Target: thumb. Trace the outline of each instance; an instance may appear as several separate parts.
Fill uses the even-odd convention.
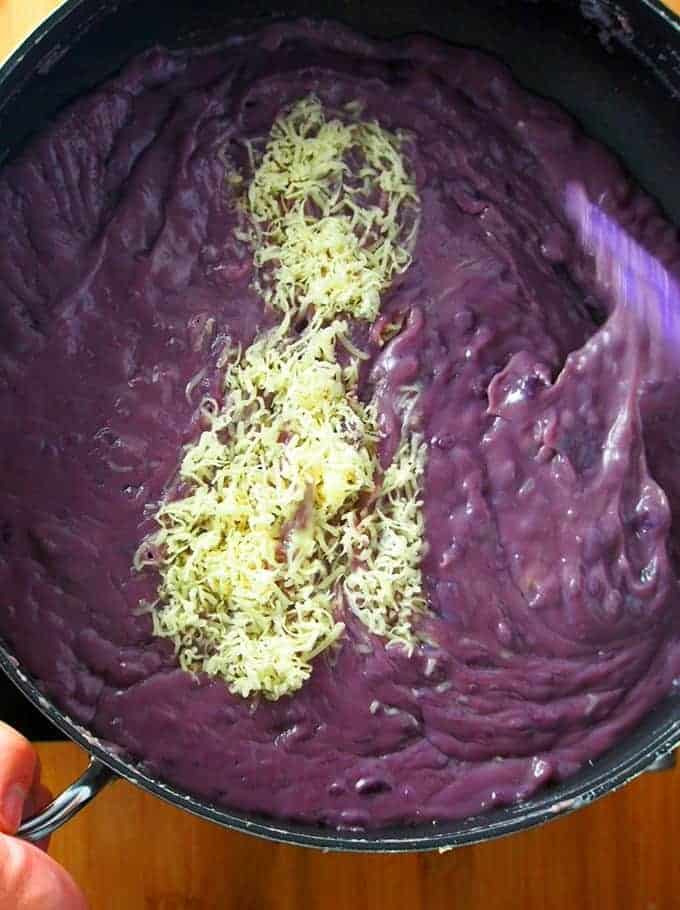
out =
[[[0,835],[0,907],[16,910],[88,910],[88,903],[67,872],[46,854],[33,845],[7,835]]]

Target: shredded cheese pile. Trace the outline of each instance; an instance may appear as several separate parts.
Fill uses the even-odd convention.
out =
[[[260,270],[260,286],[265,299],[278,310],[305,315],[311,306],[323,322],[345,312],[372,322],[378,314],[381,294],[394,275],[407,269],[418,225],[418,198],[413,181],[407,175],[400,149],[403,135],[389,133],[376,123],[357,120],[327,119],[320,101],[311,95],[295,104],[286,116],[276,119],[267,146],[247,192],[248,211],[253,225],[252,238],[255,264]],[[356,116],[360,109],[353,103],[344,112]],[[249,150],[253,167],[257,162],[252,143]]]
[[[173,639],[181,667],[224,679],[235,694],[276,699],[299,689],[312,672],[312,659],[338,639],[345,626],[336,618],[347,605],[372,632],[411,650],[415,642],[412,620],[425,606],[420,568],[425,543],[420,493],[426,451],[420,435],[404,436],[391,464],[382,472],[378,457],[378,412],[375,403],[364,404],[357,395],[360,357],[350,339],[348,322],[337,314],[372,320],[378,311],[380,291],[408,265],[416,215],[407,230],[396,218],[406,204],[417,204],[417,195],[399,154],[399,138],[374,124],[326,119],[319,101],[309,97],[276,120],[268,144],[247,193],[263,292],[271,304],[285,311],[282,324],[249,347],[225,372],[225,406],[205,402],[211,425],[185,454],[179,473],[190,492],[160,507],[149,560],[149,541],[138,551],[137,568],[153,562],[162,578],[153,612],[154,634]],[[289,332],[292,320],[313,307],[308,326],[296,335]],[[362,210],[356,200],[379,199],[381,203]]]

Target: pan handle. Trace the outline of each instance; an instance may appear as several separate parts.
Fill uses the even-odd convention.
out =
[[[17,832],[17,836],[32,843],[38,842],[49,836],[72,818],[83,808],[109,783],[116,778],[115,773],[99,760],[92,756],[86,769],[80,777],[69,786],[38,814],[22,823]]]

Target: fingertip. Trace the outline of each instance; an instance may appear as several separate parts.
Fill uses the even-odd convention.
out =
[[[42,852],[35,846],[11,837],[0,835],[0,907],[12,907],[15,910],[89,910],[88,902],[69,874],[46,854]]]
[[[28,799],[28,791],[22,784],[12,783],[5,788],[0,805],[0,824],[4,833],[14,833],[18,829],[24,814],[25,805]]]
[[[36,780],[37,756],[29,742],[12,728],[0,721],[0,831],[11,834],[15,832],[21,820],[24,803]]]

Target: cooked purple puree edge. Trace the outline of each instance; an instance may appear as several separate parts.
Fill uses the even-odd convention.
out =
[[[0,633],[49,697],[75,719],[168,782],[221,805],[340,827],[459,818],[527,797],[550,780],[561,780],[619,740],[669,691],[680,671],[676,568],[680,514],[680,386],[676,370],[645,385],[649,355],[636,329],[610,309],[564,215],[564,187],[573,180],[678,277],[680,249],[673,230],[603,148],[585,137],[560,109],[519,89],[499,62],[422,37],[378,44],[332,25],[291,24],[274,26],[208,51],[151,51],[132,61],[119,76],[66,111],[0,174],[0,590]],[[385,128],[413,130],[422,221],[413,263],[384,296],[383,313],[409,314],[404,331],[385,348],[371,347],[365,395],[405,383],[419,383],[422,427],[428,447],[424,500],[428,552],[422,569],[431,610],[418,626],[430,641],[409,658],[350,621],[340,650],[317,658],[311,680],[295,696],[256,703],[231,695],[223,683],[181,672],[169,642],[156,640],[138,602],[154,598],[157,575],[132,572],[132,558],[186,444],[196,438],[199,399],[220,392],[219,356],[226,342],[247,344],[273,320],[252,288],[251,250],[236,238],[224,170],[244,137],[265,136],[280,108],[312,92],[332,109],[359,98]],[[204,379],[187,395],[187,384],[202,369]],[[386,432],[399,433],[385,412]]]

